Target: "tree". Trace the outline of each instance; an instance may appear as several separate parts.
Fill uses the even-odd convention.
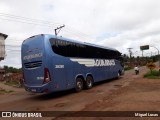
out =
[[[22,69],[20,67],[19,69],[12,67],[4,66],[4,70],[7,72],[15,73],[22,72]]]

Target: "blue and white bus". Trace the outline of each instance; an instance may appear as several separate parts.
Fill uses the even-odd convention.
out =
[[[74,40],[47,34],[41,34],[39,35],[33,36],[23,41],[21,51],[22,66],[24,79],[24,84],[26,91],[34,92],[38,93],[58,91],[70,89],[74,88],[78,92],[84,88],[88,89],[93,87],[93,83],[109,79],[115,78],[119,78],[124,72],[123,61],[121,57],[121,53],[115,49],[107,47],[103,47],[101,46],[88,43],[79,42]]]

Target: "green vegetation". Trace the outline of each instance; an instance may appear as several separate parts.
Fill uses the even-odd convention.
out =
[[[2,94],[14,92],[13,90],[8,90],[8,91],[4,89],[0,89],[0,94]]]
[[[132,67],[128,66],[126,67],[124,67],[124,69],[125,71],[133,69]]]
[[[154,79],[160,79],[160,71],[158,70],[154,70],[156,67],[156,65],[152,62],[149,63],[148,62],[146,66],[151,70],[144,75],[145,78]]]
[[[144,76],[144,78],[155,79],[160,79],[160,75],[158,70],[154,70],[147,72]]]
[[[4,66],[4,69],[8,74],[9,72],[14,73],[18,73],[23,71],[21,70],[23,69],[19,68],[20,69],[12,67]]]
[[[133,68],[135,65],[144,66],[148,63],[153,62],[154,63],[158,61],[160,57],[160,55],[157,55],[149,57],[143,57],[139,56],[135,57],[136,56],[128,56],[127,54],[123,54],[122,56],[124,63],[125,66],[129,66]],[[130,69],[126,67],[125,70],[129,70]]]
[[[151,73],[156,67],[156,65],[154,63],[150,62],[151,63],[147,63],[147,66],[150,70]]]
[[[14,81],[10,80],[8,81],[7,81],[3,84],[11,86],[15,86],[19,85],[19,82],[12,80]]]

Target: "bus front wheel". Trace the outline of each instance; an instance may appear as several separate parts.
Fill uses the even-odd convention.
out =
[[[88,89],[92,88],[93,84],[93,78],[91,76],[87,76],[85,83],[86,90],[87,89]]]
[[[78,92],[82,91],[83,87],[83,80],[81,78],[77,78],[76,80],[76,84],[75,88],[76,92]]]

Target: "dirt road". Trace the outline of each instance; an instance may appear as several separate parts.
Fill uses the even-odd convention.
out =
[[[110,80],[110,81],[97,84],[91,89],[87,90],[83,90],[82,92],[78,93],[74,93],[72,90],[64,92],[60,92],[49,94],[35,94],[26,92],[24,89],[18,88],[18,90],[13,90],[16,92],[0,95],[0,111],[160,111],[160,80],[157,80],[145,79],[141,76],[147,71],[147,68],[143,67],[142,67],[140,71],[140,75],[135,75],[133,70],[127,71],[123,77],[121,79],[117,80]],[[82,118],[85,119],[89,119],[87,118]],[[57,119],[61,119],[63,118],[59,118]],[[53,119],[55,118],[50,118]]]

